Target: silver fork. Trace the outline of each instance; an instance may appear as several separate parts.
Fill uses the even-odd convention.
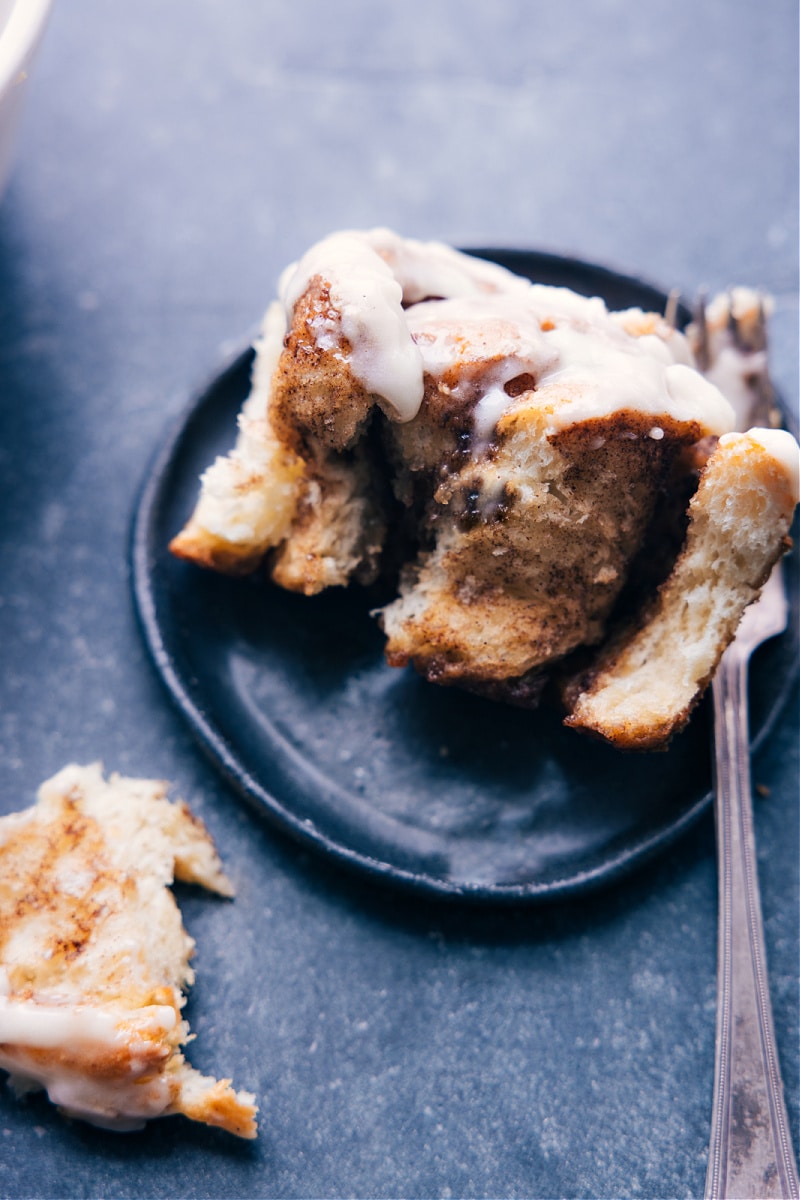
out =
[[[797,1200],[800,1190],[785,1105],[770,1002],[753,828],[747,708],[747,674],[750,655],[759,644],[785,630],[787,618],[786,596],[779,563],[758,599],[747,609],[734,641],[725,653],[713,683],[716,774],[715,809],[719,880],[716,1053],[711,1132],[705,1193],[707,1200],[735,1197],[739,1200],[769,1200],[773,1197]]]
[[[767,973],[753,825],[749,749],[747,679],[750,656],[759,645],[786,629],[788,609],[781,565],[777,564],[757,601],[748,607],[732,644],[725,653],[713,681],[715,762],[715,809],[719,894],[715,1071],[711,1128],[705,1195],[706,1200],[773,1200],[799,1200],[800,1188],[786,1110],[775,1039]],[[732,343],[744,353],[766,348],[766,326],[762,304],[756,321],[746,333],[734,316],[731,297],[729,326]],[[752,379],[751,424],[773,421],[774,395],[765,369]],[[709,344],[702,298],[698,307],[699,360],[706,369],[709,364]]]

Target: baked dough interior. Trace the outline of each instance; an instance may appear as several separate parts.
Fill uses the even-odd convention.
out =
[[[747,509],[766,551],[748,560],[736,605],[703,633],[712,650],[691,694],[676,688],[668,717],[659,718],[652,737],[632,737],[594,717],[584,725],[576,708],[586,655],[599,655],[608,640],[640,626],[653,594],[673,573],[690,527],[697,546],[705,517],[690,498],[736,424],[735,410],[717,387],[697,369],[690,341],[662,316],[636,309],[610,313],[601,299],[534,283],[438,243],[420,243],[381,229],[333,234],[285,271],[258,343],[250,395],[242,410],[235,447],[206,470],[194,514],[170,545],[174,554],[231,574],[263,567],[277,585],[306,594],[396,573],[396,598],[379,613],[391,666],[411,664],[430,681],[457,685],[517,703],[536,704],[550,681],[557,678],[570,723],[621,745],[662,745],[686,721],[747,604],[782,551],[797,496],[797,445],[788,433],[753,434],[775,483],[763,510]],[[757,456],[742,454],[735,470],[713,469],[700,496],[740,486],[750,468],[766,478]],[[717,529],[708,572],[728,545]]]

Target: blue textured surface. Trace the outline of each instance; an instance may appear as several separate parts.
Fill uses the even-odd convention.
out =
[[[0,809],[29,804],[39,782],[67,761],[103,759],[109,769],[169,778],[209,823],[239,890],[233,904],[182,894],[186,920],[198,943],[198,980],[190,1004],[194,1064],[256,1090],[262,1107],[260,1139],[249,1146],[174,1119],[122,1138],[63,1122],[45,1102],[0,1092],[0,1194],[10,1197],[342,1196],[651,1197],[702,1195],[709,1122],[714,1036],[716,877],[710,821],[634,878],[584,902],[538,910],[469,915],[401,898],[346,877],[272,832],[240,805],[197,751],[150,668],[132,614],[125,561],[129,516],[148,461],[187,396],[258,318],[282,266],[324,232],[381,223],[413,236],[571,253],[688,290],[746,282],[775,293],[774,341],[778,382],[797,404],[797,17],[794,3],[572,1],[568,4],[408,0],[403,6],[203,0],[111,6],[98,0],[60,0],[36,64],[12,181],[0,207],[0,648]],[[795,1144],[798,1130],[798,760],[796,698],[753,771],[770,794],[757,803],[757,832],[773,1000]]]

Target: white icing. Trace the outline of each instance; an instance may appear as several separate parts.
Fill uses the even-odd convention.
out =
[[[637,336],[641,339],[651,339],[649,343],[656,354],[661,353],[657,343],[664,343],[668,357],[665,361],[682,362],[689,366],[695,366],[694,358],[690,344],[685,335],[664,318],[657,318],[657,333],[650,332],[653,326],[653,314],[644,312],[639,308],[610,312],[609,317],[633,336]]]
[[[165,1115],[172,1100],[169,1081],[161,1072],[144,1076],[141,1072],[121,1078],[101,1077],[81,1073],[53,1063],[45,1068],[40,1062],[26,1059],[22,1067],[17,1057],[5,1054],[0,1046],[0,1068],[9,1072],[11,1085],[19,1095],[32,1090],[45,1089],[52,1102],[59,1106],[67,1115],[109,1130],[128,1131],[141,1129],[149,1119]]]
[[[753,428],[744,433],[727,433],[720,438],[720,446],[735,444],[739,439],[747,439],[755,442],[780,464],[789,479],[796,504],[800,495],[800,448],[794,437],[786,430],[762,428]]]
[[[148,1120],[163,1115],[168,1108],[171,1098],[169,1081],[161,1074],[116,1081],[105,1080],[100,1084],[88,1077],[63,1070],[53,1070],[45,1086],[51,1101],[60,1107],[68,1117],[78,1118],[105,1129],[120,1131],[140,1130]]]
[[[130,1037],[130,1030],[119,1031],[120,1023],[134,1021],[136,1032],[143,1034],[160,1034],[174,1030],[177,1020],[175,1011],[171,1006],[155,1005],[140,1009],[133,1013],[115,1012],[90,1006],[46,1004],[30,1000],[15,1000],[6,993],[0,996],[0,1043],[45,1049],[66,1045],[73,1049],[91,1046],[103,1046],[110,1048],[124,1044]]]
[[[468,256],[441,244],[402,239],[386,229],[333,234],[313,247],[281,277],[280,296],[287,319],[314,278],[327,284],[333,311],[318,318],[312,330],[318,346],[345,359],[362,385],[386,404],[395,420],[408,421],[417,414],[423,397],[424,372],[440,380],[458,373],[454,394],[474,404],[476,442],[485,445],[503,412],[515,403],[502,389],[515,375],[532,374],[537,389],[524,395],[548,414],[552,431],[624,408],[683,421],[697,421],[705,432],[719,434],[733,427],[732,409],[719,392],[688,365],[692,358],[684,337],[662,323],[653,330],[653,320],[636,309],[611,315],[600,297],[586,298],[568,290],[530,283],[497,266]]]
[[[528,281],[493,263],[464,254],[443,243],[434,241],[425,242],[401,237],[387,229],[379,228],[360,235],[387,263],[401,286],[404,304],[411,305],[432,297],[453,297],[478,293],[505,292],[528,289]]]
[[[536,372],[556,365],[555,347],[549,347],[541,328],[540,319],[530,302],[529,292],[525,294],[526,303],[504,296],[464,297],[418,304],[407,310],[406,317],[409,329],[421,353],[425,372],[438,379],[458,369],[464,387],[469,387],[479,368],[485,384],[488,363],[489,387],[501,386],[519,374]]]
[[[694,369],[671,359],[668,348],[657,336],[631,337],[613,320],[599,299],[590,300],[562,290],[533,286],[524,295],[471,297],[418,305],[408,310],[407,320],[423,356],[425,371],[440,381],[458,368],[460,382],[450,390],[464,399],[468,389],[478,387],[475,412],[475,432],[478,442],[487,442],[497,421],[516,401],[501,391],[506,384],[520,375],[532,375],[536,390],[524,392],[524,404],[536,406],[547,418],[547,433],[554,433],[580,421],[604,417],[623,408],[680,421],[697,421],[706,432],[719,434],[733,428],[733,411],[723,396]]]
[[[479,454],[483,451],[490,441],[498,422],[508,407],[509,399],[502,387],[494,387],[483,394],[474,409],[473,418],[474,441],[473,454]]]
[[[151,1005],[129,1013],[84,1005],[43,1003],[30,999],[12,999],[8,994],[7,972],[0,970],[0,1068],[8,1071],[18,1092],[43,1087],[52,1101],[68,1114],[104,1127],[124,1130],[140,1128],[146,1120],[164,1113],[170,1101],[169,1082],[146,1055],[146,1035],[161,1037],[175,1029],[178,1019],[175,1009],[167,1005]],[[93,1058],[124,1048],[130,1053],[128,1069],[123,1075],[82,1069],[78,1062],[72,1068],[59,1061],[58,1049],[68,1049],[71,1057],[91,1063]],[[56,1051],[51,1057],[40,1052]]]
[[[328,284],[331,301],[339,316],[341,333],[350,345],[349,362],[353,373],[368,391],[384,399],[394,411],[398,420],[405,421],[416,415],[422,400],[423,386],[421,358],[409,334],[402,305],[402,288],[387,264],[359,234],[342,233],[333,235],[310,249],[296,265],[287,269],[281,278],[280,295],[288,314],[313,279],[318,277]],[[335,328],[327,324],[321,331],[324,347],[331,349]]]

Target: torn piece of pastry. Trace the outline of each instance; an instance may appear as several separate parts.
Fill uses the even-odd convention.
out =
[[[568,725],[596,734],[625,749],[657,748],[683,726],[713,675],[722,653],[732,640],[745,608],[755,599],[788,542],[787,534],[798,497],[798,458],[795,440],[783,430],[754,429],[745,434],[726,433],[710,458],[689,507],[689,525],[685,544],[671,573],[635,627],[604,645],[585,675],[571,681],[567,688]]]
[[[686,502],[697,483],[697,464],[737,422],[728,400],[696,369],[691,343],[662,316],[640,311],[609,312],[603,300],[537,284],[437,243],[420,243],[380,230],[334,234],[283,273],[278,298],[267,313],[236,446],[206,471],[195,511],[170,546],[176,555],[225,571],[247,571],[262,563],[278,585],[307,594],[353,581],[368,582],[400,559],[398,597],[381,611],[388,662],[399,667],[411,662],[426,678],[525,704],[536,703],[549,676],[575,651],[600,647],[609,634],[611,617],[646,556],[660,578],[668,574],[685,529]],[[783,532],[768,531],[775,556],[783,549]],[[653,530],[670,526],[669,536],[654,551]]]
[[[109,1129],[138,1130],[148,1119],[178,1113],[249,1139],[257,1135],[255,1097],[196,1071],[185,1060],[180,1048],[191,1038],[181,1010],[194,975],[190,962],[195,943],[186,932],[170,888],[174,878],[201,885],[223,896],[233,895],[208,832],[185,804],[169,802],[163,782],[111,776],[106,782],[100,766],[69,766],[41,786],[35,806],[0,818],[0,1063],[18,1090],[45,1088],[51,1100],[67,1115]]]

